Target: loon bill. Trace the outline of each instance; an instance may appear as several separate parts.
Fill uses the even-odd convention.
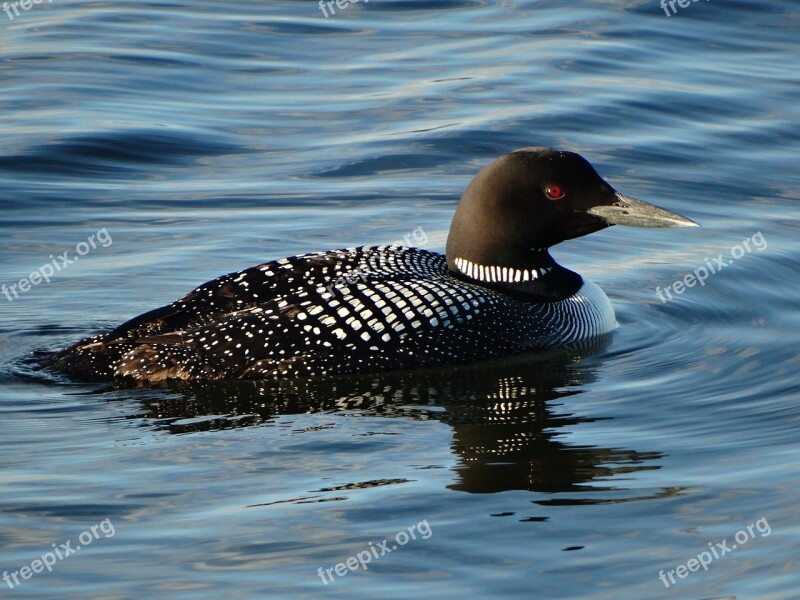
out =
[[[617,324],[611,303],[599,287],[555,262],[548,252],[551,246],[616,224],[643,227],[686,227],[698,224],[677,214],[617,192],[577,153],[530,146],[499,157],[479,172],[465,190],[453,218],[444,255],[416,248],[396,246],[372,246],[312,253],[280,259],[216,278],[167,306],[142,314],[109,332],[88,338],[51,356],[50,365],[73,376],[92,379],[136,381],[251,379],[350,373],[465,363],[581,341],[611,331]]]

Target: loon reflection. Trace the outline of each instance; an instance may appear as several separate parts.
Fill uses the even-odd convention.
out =
[[[179,433],[262,424],[277,416],[320,412],[353,411],[360,415],[417,420],[437,419],[453,428],[453,449],[459,460],[455,468],[456,480],[448,488],[480,494],[520,489],[548,493],[621,490],[606,483],[616,475],[656,468],[660,453],[569,444],[569,432],[583,424],[598,420],[565,413],[557,401],[581,393],[594,378],[594,369],[581,364],[582,360],[601,350],[609,341],[605,337],[580,346],[544,353],[514,357],[476,365],[325,378],[193,383],[171,388],[175,394],[146,391],[156,396],[144,401],[144,414],[157,428]],[[572,500],[555,499],[542,504],[584,502],[580,497]],[[656,495],[675,493],[667,490]]]

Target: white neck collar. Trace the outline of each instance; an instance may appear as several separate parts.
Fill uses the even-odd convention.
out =
[[[533,281],[542,277],[554,269],[552,267],[543,267],[536,269],[520,269],[509,267],[494,265],[484,265],[478,264],[463,258],[455,258],[454,263],[459,272],[472,279],[484,282],[499,282],[516,283]]]

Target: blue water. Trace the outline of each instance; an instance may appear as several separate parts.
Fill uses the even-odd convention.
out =
[[[797,292],[800,221],[799,9],[796,2],[696,1],[668,16],[655,0],[603,1],[369,0],[324,16],[315,1],[163,2],[52,0],[0,19],[0,283],[10,286],[63,256],[79,259],[0,307],[0,571],[30,576],[0,583],[3,597],[37,598],[460,598],[797,598],[799,589],[800,297]],[[556,259],[600,284],[614,303],[620,327],[610,338],[583,349],[556,351],[468,367],[317,380],[131,389],[75,384],[38,371],[28,358],[35,351],[56,349],[170,301],[217,275],[294,253],[399,240],[423,230],[426,249],[442,251],[457,198],[476,171],[501,153],[530,144],[580,151],[619,190],[682,213],[704,225],[692,230],[640,230],[615,227],[556,247]],[[671,285],[722,254],[728,266],[680,294]],[[35,559],[89,541],[45,570]],[[343,564],[360,553],[371,560],[366,569]]]

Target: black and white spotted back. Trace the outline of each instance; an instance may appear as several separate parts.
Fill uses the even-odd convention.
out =
[[[564,300],[546,303],[532,302],[458,278],[449,271],[444,255],[419,249],[394,246],[376,246],[306,254],[274,261],[211,280],[172,304],[137,317],[109,333],[85,340],[55,357],[63,368],[100,378],[119,377],[137,380],[263,378],[370,371],[462,363],[506,355],[532,348],[553,346],[585,339],[608,331],[616,325],[610,302],[599,288],[587,280],[577,294]]]

